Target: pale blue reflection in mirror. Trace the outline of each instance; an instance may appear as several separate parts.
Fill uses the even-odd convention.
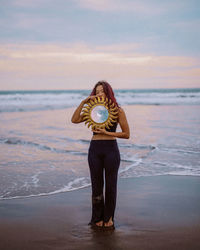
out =
[[[109,112],[108,114],[108,110],[105,107],[101,105],[98,105],[94,107],[91,112],[91,116],[92,120],[96,123],[101,123],[105,122],[108,118]]]

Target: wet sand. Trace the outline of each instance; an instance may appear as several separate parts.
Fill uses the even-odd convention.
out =
[[[144,177],[124,179],[119,179],[118,186],[118,196],[115,217],[115,222],[116,230],[112,232],[94,231],[87,225],[90,219],[91,211],[91,189],[90,187],[74,191],[47,196],[6,200],[0,200],[0,249],[6,250],[21,249],[25,249],[29,250],[36,249],[50,249],[54,250],[61,249],[105,249],[103,250],[111,249],[115,250],[122,249],[154,249],[176,249],[195,250],[200,249],[200,181],[200,177],[174,176],[155,176],[153,177]]]

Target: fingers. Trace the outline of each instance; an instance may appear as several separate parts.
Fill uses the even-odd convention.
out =
[[[96,98],[97,96],[98,95],[96,95],[90,96],[90,100],[91,98],[92,100]]]
[[[96,98],[96,95],[92,96],[88,96],[84,101],[86,104],[91,98],[92,100]]]
[[[96,133],[100,133],[100,130],[97,128],[94,129],[93,127],[92,131]]]
[[[88,96],[84,101],[84,103],[87,103],[90,99],[93,100],[97,97],[103,97],[103,95],[101,94],[96,94],[98,95]]]
[[[92,129],[93,132],[100,134],[105,134],[106,130],[105,132],[105,129],[97,128],[96,129]]]

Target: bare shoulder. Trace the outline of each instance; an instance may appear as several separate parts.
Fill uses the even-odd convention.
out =
[[[123,111],[122,107],[118,107],[118,111],[119,113],[122,112],[123,112]]]
[[[118,114],[120,115],[124,115],[125,113],[123,109],[124,108],[119,107],[118,110]]]

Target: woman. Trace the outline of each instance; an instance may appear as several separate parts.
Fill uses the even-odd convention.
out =
[[[82,101],[78,107],[75,111],[71,119],[72,123],[78,123],[83,122],[83,114],[81,114],[82,109],[84,105],[91,99],[93,99],[98,96],[106,98],[106,97],[114,103],[118,109],[118,121],[109,129],[99,129],[93,130],[93,135],[90,144],[88,156],[88,160],[90,171],[92,187],[92,216],[90,224],[94,228],[114,229],[114,213],[116,204],[117,184],[117,180],[118,170],[120,163],[120,156],[117,143],[116,138],[123,138],[128,139],[130,135],[129,128],[125,113],[122,108],[118,104],[114,96],[114,93],[110,84],[104,81],[99,81],[94,87],[89,97]],[[103,195],[104,177],[103,176],[105,170],[105,201]],[[116,132],[116,129],[118,122],[120,126],[122,131],[120,132]]]

